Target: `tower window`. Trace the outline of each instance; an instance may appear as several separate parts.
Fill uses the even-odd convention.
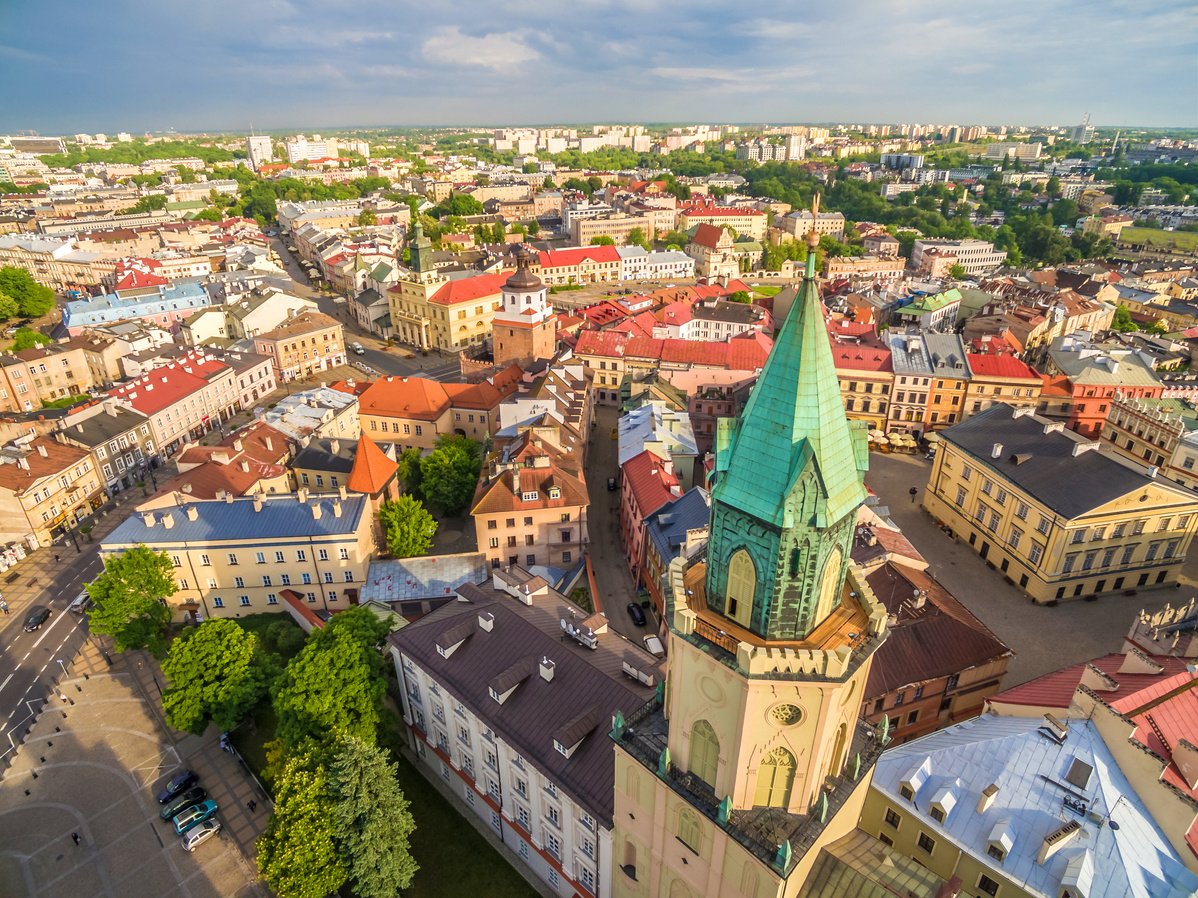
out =
[[[797,577],[799,572],[800,553],[798,548],[792,548],[789,560],[789,577],[793,579]]]

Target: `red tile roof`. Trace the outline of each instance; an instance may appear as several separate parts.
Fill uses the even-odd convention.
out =
[[[842,343],[830,337],[834,365],[836,369],[876,372],[893,372],[893,362],[890,350],[871,346],[866,344]]]
[[[1118,673],[1125,660],[1124,653],[1114,653],[1086,662],[1073,664],[998,693],[989,700],[994,703],[1051,708],[1068,708],[1087,667],[1092,666],[1113,679],[1119,684],[1119,689],[1097,693],[1108,704],[1136,695],[1148,687],[1165,679],[1186,671],[1187,659],[1156,655],[1149,657],[1165,669],[1162,674],[1142,673]]]
[[[435,421],[450,405],[449,397],[444,386],[437,381],[416,377],[405,377],[387,376],[376,381],[359,395],[359,413],[363,415],[381,415]]]
[[[27,445],[29,450],[24,457],[25,467],[15,464],[0,464],[0,488],[21,494],[30,486],[49,476],[54,476],[89,457],[89,451],[40,436]],[[41,453],[40,448],[46,451],[45,457]]]
[[[696,229],[695,233],[691,239],[691,243],[711,249],[716,249],[725,232],[722,227],[705,223],[701,223]]]
[[[630,339],[629,335],[609,330],[584,330],[580,332],[575,351],[576,355],[594,355],[618,358],[625,356],[625,348]]]
[[[354,462],[346,482],[347,489],[373,496],[381,492],[395,475],[398,467],[397,463],[388,457],[376,443],[363,433],[358,442]]]
[[[573,267],[584,261],[589,261],[595,263],[619,263],[620,259],[616,247],[603,245],[543,251],[539,253],[539,263],[542,268]]]
[[[125,400],[136,410],[148,416],[155,414],[200,390],[216,375],[229,367],[222,362],[187,356],[178,362],[154,369],[145,375],[114,388],[108,392],[109,396]]]
[[[116,281],[115,286],[116,291],[130,290],[148,287],[169,286],[170,280],[155,274],[134,269],[127,272]]]
[[[447,306],[462,303],[476,301],[480,299],[500,296],[504,284],[512,274],[510,270],[480,275],[472,277],[449,281],[441,287],[429,298],[429,302]]]
[[[647,449],[631,458],[622,466],[622,488],[630,493],[642,519],[655,512],[668,502],[680,496],[681,486],[678,477],[673,473],[666,470],[664,461]]]
[[[1039,374],[1019,359],[1009,355],[981,354],[968,353],[967,357],[969,366],[975,376],[1008,378],[1013,379],[1025,379],[1040,382],[1041,378]]]

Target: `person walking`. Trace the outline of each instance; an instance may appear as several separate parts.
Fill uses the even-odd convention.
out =
[[[10,614],[9,604],[4,600],[0,600],[0,613],[6,615]]]
[[[60,562],[60,554],[55,552],[53,557],[56,564]]]
[[[81,842],[81,838],[77,832],[72,832],[71,837],[75,845],[79,846]]]
[[[256,811],[257,804],[255,800],[252,799],[247,802],[247,806],[251,813]]]

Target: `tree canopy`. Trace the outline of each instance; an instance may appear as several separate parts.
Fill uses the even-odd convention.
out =
[[[12,348],[17,351],[32,348],[36,346],[48,344],[52,342],[50,337],[40,332],[28,327],[22,327],[17,330],[14,336],[14,343]]]
[[[90,632],[113,637],[116,648],[121,651],[146,647],[159,657],[165,649],[165,636],[172,614],[165,601],[177,591],[171,561],[165,552],[154,552],[143,544],[120,553],[104,557],[104,570],[85,588],[94,606],[89,612]]]
[[[200,735],[211,721],[224,731],[231,730],[247,716],[266,693],[271,672],[255,635],[247,631],[232,619],[213,619],[186,631],[172,643],[161,668],[171,685],[162,696],[167,721],[173,728]]]
[[[10,298],[17,303],[17,314],[23,317],[32,318],[44,315],[54,307],[55,299],[54,291],[36,282],[25,269],[9,266],[0,268],[0,294]]]
[[[465,510],[473,496],[481,467],[481,449],[478,443],[464,436],[446,435],[439,438],[433,452],[421,462],[421,488],[427,503],[445,515],[457,515]]]
[[[343,737],[338,741],[335,754],[329,768],[328,778],[333,798],[332,818],[335,822],[341,862],[348,871],[354,894],[360,898],[391,898],[409,886],[418,866],[410,854],[409,840],[415,825],[408,803],[398,785],[396,777],[397,765],[389,762],[383,750],[374,744],[351,737]]]
[[[397,559],[425,555],[433,545],[433,539],[438,526],[437,522],[418,499],[409,494],[404,494],[394,501],[384,502],[379,511],[380,521],[384,530],[389,550]]]

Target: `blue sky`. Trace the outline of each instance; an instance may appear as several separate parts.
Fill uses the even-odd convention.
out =
[[[334,0],[0,0],[0,132],[36,128],[44,133],[206,129],[249,130],[369,125],[546,123],[604,121],[890,121],[986,123],[1075,123],[1087,110],[1097,124],[1198,126],[1198,4],[1183,0],[859,0],[736,3],[695,0],[526,0],[522,2]]]

